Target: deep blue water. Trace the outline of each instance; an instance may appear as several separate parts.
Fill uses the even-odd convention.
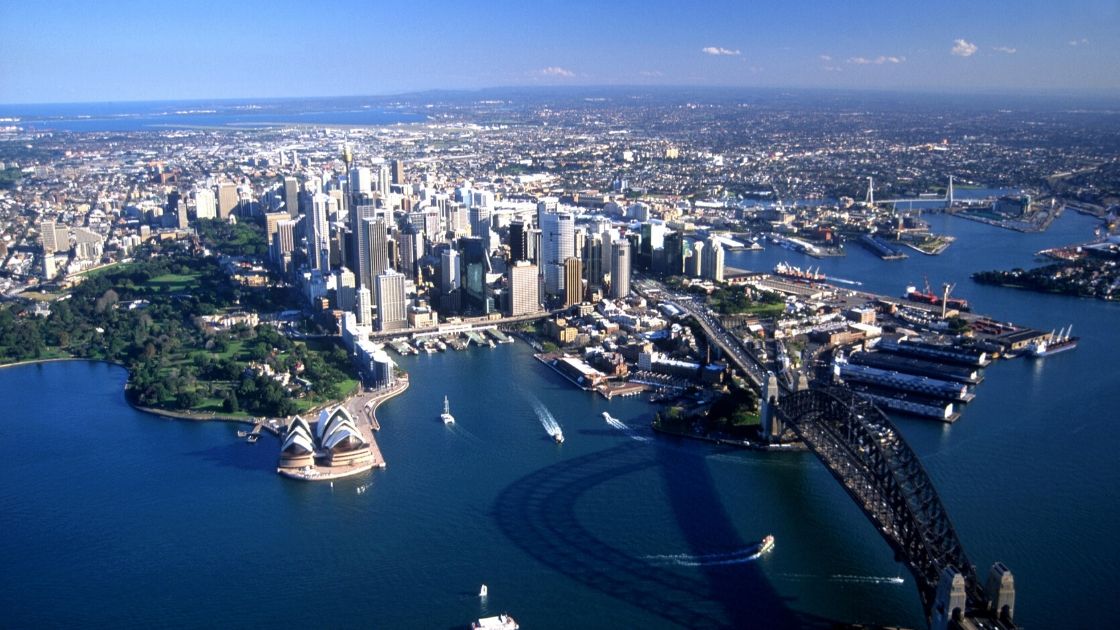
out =
[[[17,118],[19,122],[4,122],[0,125],[17,125],[27,129],[77,131],[81,132],[150,130],[158,128],[211,127],[259,127],[289,124],[348,125],[380,125],[426,121],[428,116],[410,109],[394,108],[384,101],[355,98],[335,98],[331,99],[278,99],[199,101],[170,101],[114,103],[11,105],[0,105],[0,118]]]
[[[647,430],[653,407],[639,399],[603,400],[572,388],[518,344],[401,359],[414,384],[380,410],[379,442],[389,468],[331,486],[282,480],[274,471],[277,443],[269,437],[252,446],[235,439],[236,426],[169,421],[134,411],[123,402],[124,370],[99,363],[69,362],[0,369],[9,420],[0,425],[0,551],[5,561],[0,599],[5,626],[278,626],[458,627],[481,615],[509,611],[527,628],[716,626],[791,627],[828,619],[924,626],[912,580],[867,520],[813,456],[745,453],[655,437]],[[1072,322],[1083,340],[1078,350],[1035,362],[1002,362],[990,369],[976,399],[953,426],[902,419],[899,424],[933,478],[969,554],[983,574],[996,558],[1010,564],[1018,584],[1017,618],[1031,627],[1082,627],[1120,613],[1114,578],[1120,568],[1120,545],[1111,532],[1120,512],[1115,493],[1120,477],[1116,356],[1120,353],[1117,305],[975,285],[966,278],[974,269],[1029,265],[1037,248],[1089,238],[1093,222],[1068,214],[1044,235],[1022,235],[943,216],[929,217],[934,226],[961,237],[945,255],[886,263],[853,246],[847,258],[819,261],[825,271],[866,282],[865,289],[894,294],[928,274],[931,283],[953,281],[979,312],[1047,329]],[[805,266],[809,261],[779,248],[729,255],[729,265],[765,270],[781,259]],[[537,401],[562,424],[568,441],[558,446],[547,437],[534,408]],[[757,560],[744,559],[767,532],[778,539],[774,552]],[[437,419],[446,393],[458,422],[449,429]],[[610,427],[600,416],[605,409],[632,428],[632,434]],[[483,581],[490,586],[487,602],[474,596]]]

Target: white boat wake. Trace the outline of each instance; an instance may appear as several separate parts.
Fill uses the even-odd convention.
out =
[[[637,441],[648,441],[649,438],[644,436],[639,435],[630,427],[619,420],[610,416],[608,412],[603,412],[603,417],[610,426],[620,431]]]
[[[863,282],[833,277],[828,277],[827,280],[832,282],[836,282],[850,285],[855,286],[862,286]]]
[[[658,566],[701,567],[740,564],[757,560],[761,555],[760,546],[756,544],[739,550],[721,553],[696,555],[686,554],[652,555],[643,556],[643,560],[647,560]]]
[[[905,579],[900,576],[869,576],[836,574],[828,576],[805,574],[783,573],[776,576],[778,577],[796,580],[820,580],[832,582],[872,584],[884,584],[899,585],[905,583]]]
[[[562,429],[558,422],[548,409],[538,400],[534,398],[531,401],[538,419],[542,426],[550,437],[556,438],[557,435],[562,435]]]

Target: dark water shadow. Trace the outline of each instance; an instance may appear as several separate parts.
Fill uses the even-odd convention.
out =
[[[277,464],[278,450],[278,443],[272,437],[263,435],[257,443],[248,443],[243,439],[231,437],[230,442],[209,448],[195,451],[187,452],[188,455],[225,467],[254,471],[267,470],[274,470]]]
[[[493,517],[503,533],[522,550],[555,571],[614,598],[647,611],[681,627],[794,628],[833,626],[830,622],[792,611],[769,583],[761,569],[751,563],[705,569],[698,578],[695,572],[674,570],[630,554],[600,539],[582,524],[575,510],[583,495],[596,486],[653,466],[664,466],[671,507],[690,547],[699,554],[711,551],[717,539],[720,546],[738,538],[706,471],[682,470],[680,476],[673,474],[681,465],[691,468],[705,465],[701,456],[690,457],[682,465],[680,452],[674,448],[672,462],[665,462],[651,443],[630,442],[609,449],[566,460],[524,476],[503,490],[493,506]]]

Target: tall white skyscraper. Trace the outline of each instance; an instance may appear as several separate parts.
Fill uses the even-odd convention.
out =
[[[444,250],[441,256],[441,284],[444,295],[460,288],[461,276],[461,263],[458,251],[449,248]]]
[[[217,211],[216,198],[214,192],[207,188],[202,188],[194,190],[195,207],[196,219],[213,219],[217,218]]]
[[[336,298],[336,308],[343,311],[352,311],[355,307],[355,276],[347,267],[343,267],[335,272]]]
[[[390,167],[386,164],[382,163],[377,168],[377,187],[376,189],[381,195],[383,199],[390,193]]]
[[[371,170],[367,167],[355,167],[350,169],[349,174],[349,192],[351,196],[363,194],[369,195],[372,191],[372,181]]]
[[[539,274],[537,266],[523,260],[514,262],[508,269],[509,283],[509,316],[516,316],[535,312],[540,310],[539,288]]]
[[[312,267],[321,271],[324,275],[329,273],[330,264],[329,255],[330,247],[328,218],[331,213],[332,199],[327,195],[318,192],[312,198],[311,214],[307,217],[309,223],[307,232],[309,257]]]
[[[369,229],[366,224],[366,219],[373,219],[376,215],[376,210],[374,204],[353,204],[350,210],[350,224],[354,245],[356,276],[359,285],[369,288],[373,286],[372,281],[373,277],[370,271]]]
[[[407,327],[407,308],[405,292],[405,279],[404,275],[392,270],[387,270],[375,277],[377,312],[378,310],[377,330],[382,331],[399,330]]]
[[[610,297],[617,299],[628,297],[630,291],[631,256],[629,240],[622,239],[611,245],[611,276]]]
[[[359,326],[370,326],[371,322],[371,310],[372,306],[371,291],[366,287],[360,287],[356,292],[356,321]]]
[[[564,288],[564,264],[567,259],[575,256],[574,218],[572,214],[564,211],[540,213],[542,237],[541,242],[541,254],[540,259],[544,265],[545,291],[550,295],[562,295]]]

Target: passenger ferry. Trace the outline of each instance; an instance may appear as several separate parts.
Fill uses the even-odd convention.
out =
[[[774,546],[775,540],[772,535],[767,535],[761,541],[759,550],[758,554],[763,554],[768,552],[772,550]]]
[[[475,630],[518,630],[519,626],[513,618],[507,614],[502,614],[494,617],[481,618],[470,627]]]

